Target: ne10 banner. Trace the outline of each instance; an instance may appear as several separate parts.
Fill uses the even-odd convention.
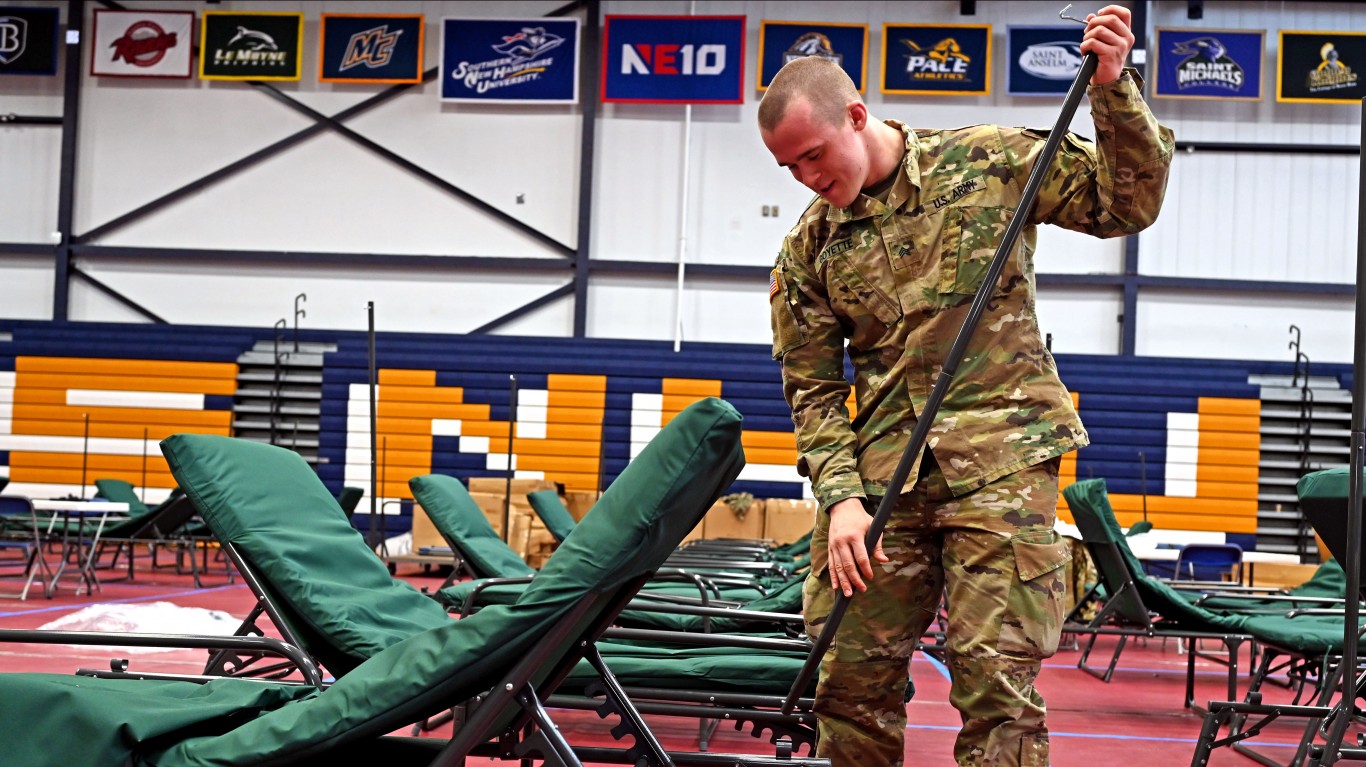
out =
[[[760,30],[758,79],[757,90],[765,91],[780,68],[794,59],[815,56],[829,59],[840,65],[849,76],[860,93],[866,93],[868,30],[867,24],[845,24],[825,22],[795,22],[762,20]]]
[[[745,16],[639,16],[607,15],[605,19],[603,43],[603,71],[601,99],[605,102],[641,103],[743,103],[742,79],[745,59]]]
[[[1262,98],[1264,34],[1262,30],[1237,30],[1157,28],[1154,47],[1155,96],[1163,98],[1205,99],[1256,101]]]
[[[1313,103],[1359,103],[1366,93],[1360,74],[1366,67],[1366,32],[1298,31],[1281,30],[1280,37],[1277,83],[1277,101]]]
[[[887,94],[952,95],[989,95],[990,89],[991,25],[951,25],[883,24],[883,75],[881,92]]]

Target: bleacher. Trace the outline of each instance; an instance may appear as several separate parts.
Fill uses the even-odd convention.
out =
[[[506,476],[511,451],[516,475],[558,481],[570,489],[589,490],[609,484],[644,443],[678,411],[702,396],[722,396],[744,414],[748,466],[732,490],[762,497],[801,497],[805,485],[794,469],[796,449],[776,367],[767,344],[690,344],[675,353],[669,343],[620,340],[377,333],[378,388],[377,431],[380,499],[408,500],[407,478],[435,471],[463,478]],[[1159,528],[1220,531],[1250,547],[1257,531],[1260,424],[1259,377],[1291,375],[1291,363],[1059,354],[1057,362],[1091,436],[1091,446],[1064,459],[1063,484],[1079,478],[1105,477],[1121,524],[1130,524],[1145,514]],[[234,360],[275,333],[273,329],[3,321],[0,328],[11,340],[0,343],[0,460],[17,485],[31,480],[49,492],[78,490],[70,451],[59,459],[33,446],[35,437],[83,438],[82,413],[92,411],[91,438],[139,440],[145,426],[152,441],[174,430],[228,430]],[[370,486],[369,341],[363,332],[307,330],[300,340],[336,345],[324,356],[318,439],[318,472],[329,487]],[[202,412],[118,401],[97,407],[69,405],[72,390],[202,394]],[[140,481],[132,466],[92,444],[88,472]],[[159,457],[147,480],[150,489],[170,482]],[[1317,365],[1314,373],[1347,379],[1349,365]],[[43,410],[24,393],[40,384],[49,389]],[[517,413],[510,412],[511,376],[517,376]],[[406,519],[389,522],[389,531],[407,529]],[[516,422],[509,452],[510,421]]]

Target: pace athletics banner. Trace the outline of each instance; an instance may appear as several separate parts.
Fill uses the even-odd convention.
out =
[[[421,83],[424,58],[425,23],[423,15],[323,14],[320,19],[319,81],[326,82],[373,83],[392,84]]]
[[[53,75],[57,70],[59,12],[57,8],[0,7],[0,74]]]
[[[443,101],[474,103],[517,103],[570,104],[578,102],[579,31],[581,22],[578,18],[557,19],[537,17],[521,19],[448,18],[442,19],[441,62],[441,97]]]
[[[1366,72],[1366,33],[1358,32],[1282,31],[1280,37],[1277,77],[1277,101],[1317,103],[1359,103],[1366,93],[1362,77]]]
[[[1075,24],[1065,26],[1007,26],[1007,94],[1016,96],[1065,94],[1079,70],[1083,56],[1079,48],[1085,29]]]
[[[203,15],[199,63],[201,80],[301,80],[301,56],[303,33],[303,14],[288,12],[241,12],[205,11]]]
[[[868,30],[867,24],[841,24],[826,22],[812,23],[762,20],[760,31],[759,60],[757,90],[765,91],[779,69],[791,60],[812,56],[819,56],[836,62],[848,74],[860,93],[866,93]]]
[[[90,74],[94,76],[189,78],[193,72],[193,47],[194,13],[189,11],[164,11],[160,12],[95,9],[93,23],[93,42],[91,46]]]
[[[887,94],[947,95],[989,95],[990,88],[991,25],[941,25],[883,24],[883,74],[881,92]]]
[[[745,57],[745,16],[637,16],[607,15],[604,26],[601,98],[605,102],[650,103],[744,103],[742,82]]]
[[[1164,98],[1258,101],[1262,99],[1264,32],[1260,30],[1238,30],[1157,28],[1154,47],[1155,97]]]

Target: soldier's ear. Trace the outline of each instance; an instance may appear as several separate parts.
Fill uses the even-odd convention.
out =
[[[859,101],[853,101],[847,108],[847,114],[853,128],[856,132],[861,131],[866,127],[868,120],[868,111],[866,105]]]

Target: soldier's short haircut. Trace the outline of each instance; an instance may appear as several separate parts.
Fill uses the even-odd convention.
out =
[[[783,118],[791,104],[802,99],[811,105],[813,115],[834,125],[839,125],[844,118],[849,104],[860,99],[858,91],[848,74],[836,63],[820,56],[808,56],[791,61],[781,68],[770,83],[759,105],[758,120],[761,131],[772,132]]]

